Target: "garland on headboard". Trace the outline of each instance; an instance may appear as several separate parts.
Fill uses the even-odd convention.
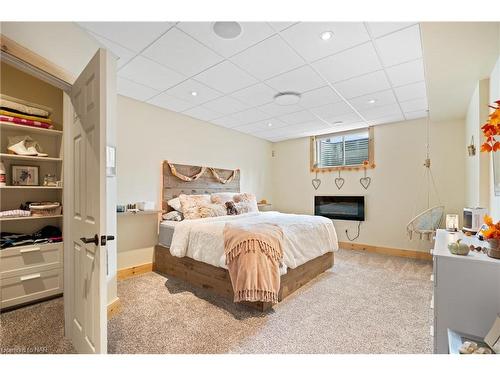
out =
[[[230,183],[234,178],[239,170],[240,169],[233,170],[230,176],[226,179],[219,176],[215,168],[209,167],[200,167],[200,171],[192,176],[188,176],[184,175],[177,171],[174,165],[168,162],[166,163],[170,166],[171,174],[182,180],[188,182],[195,181],[204,174],[207,169],[211,171],[216,180],[221,183],[224,184]]]

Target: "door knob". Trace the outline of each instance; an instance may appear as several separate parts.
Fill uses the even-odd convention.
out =
[[[99,244],[99,238],[97,234],[95,234],[94,237],[88,238],[83,237],[79,239],[84,243],[87,244],[94,243],[97,247]]]
[[[101,236],[101,246],[105,246],[108,240],[109,241],[114,240],[115,238],[115,236],[111,235],[105,235]]]

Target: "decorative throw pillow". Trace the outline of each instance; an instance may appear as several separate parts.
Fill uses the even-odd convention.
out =
[[[235,205],[237,210],[239,214],[254,212],[258,212],[258,207],[255,195],[250,193],[241,193],[243,194],[239,194],[235,195],[233,199],[236,203]]]
[[[194,219],[201,218],[199,210],[201,206],[210,204],[210,195],[190,195],[180,194],[179,198],[181,205],[181,210],[183,214],[185,219]]]
[[[225,206],[227,210],[227,215],[238,215],[239,213],[236,207],[234,202],[232,201],[227,201],[225,204]]]
[[[167,204],[175,210],[179,212],[183,212],[182,211],[181,203],[179,197],[175,197],[177,198],[169,199],[171,200],[167,201]]]
[[[217,204],[209,203],[211,204],[203,205],[199,206],[199,214],[200,218],[215,217],[222,216],[226,216],[227,212],[226,207],[222,204]]]
[[[163,220],[172,221],[181,221],[183,220],[183,216],[181,212],[177,211],[174,210],[167,213],[164,213],[162,216]]]
[[[224,204],[229,201],[232,201],[234,196],[238,193],[228,192],[222,192],[220,193],[215,193],[211,194],[211,202],[214,203],[220,204]]]

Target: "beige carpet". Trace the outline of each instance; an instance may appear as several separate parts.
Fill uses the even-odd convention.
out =
[[[183,282],[152,273],[126,280],[118,283],[118,292],[123,305],[122,312],[108,322],[108,348],[110,353],[432,353],[432,341],[428,331],[431,321],[430,303],[432,286],[429,280],[432,265],[428,262],[350,251],[341,251],[335,254],[335,267],[319,277],[283,301],[268,313],[260,313],[235,305],[231,301],[215,297],[201,290],[195,290]],[[72,345],[63,338],[63,304],[61,298],[0,314],[0,352],[36,351],[54,353],[73,352]]]
[[[231,301],[215,297],[201,290],[195,290],[179,280],[171,279],[153,273],[119,282],[118,292],[123,304],[123,312],[110,320],[108,327],[108,348],[110,353],[432,353],[432,342],[429,332],[431,321],[430,303],[432,286],[429,279],[432,269],[431,263],[387,256],[349,251],[336,252],[335,267],[319,277],[283,301],[271,313],[259,313],[234,305]]]

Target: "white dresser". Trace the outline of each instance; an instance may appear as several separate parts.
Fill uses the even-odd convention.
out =
[[[484,254],[471,251],[468,256],[452,255],[446,245],[459,239],[468,245],[472,244],[485,246],[486,242],[482,242],[473,237],[467,237],[460,232],[451,233],[441,229],[437,231],[433,253],[433,274],[434,292],[431,306],[434,310],[434,324],[432,328],[434,339],[434,353],[448,353],[448,339],[447,330],[449,329],[480,337],[484,337],[492,326],[496,317],[500,312],[500,260],[491,258]]]

